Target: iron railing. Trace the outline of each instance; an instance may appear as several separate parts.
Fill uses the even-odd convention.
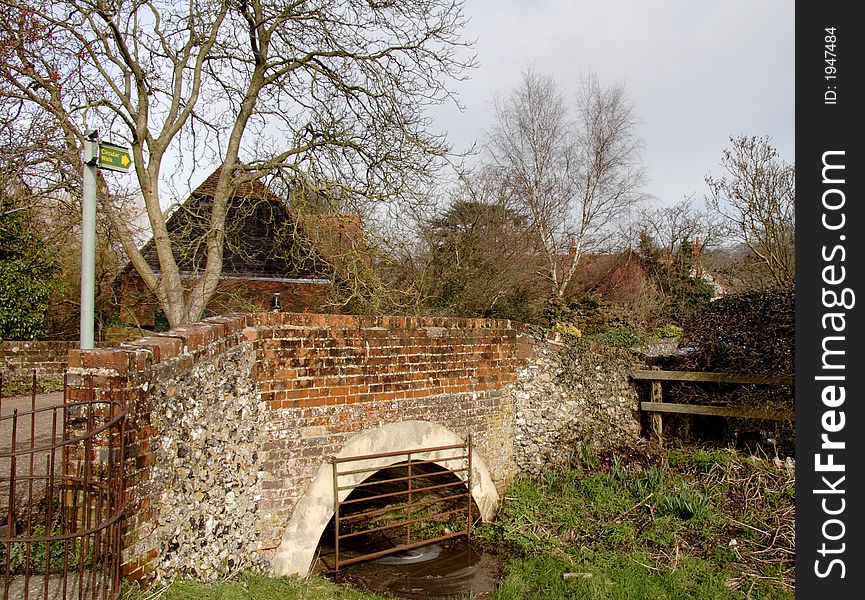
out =
[[[471,470],[472,460],[471,436],[464,444],[460,444],[338,458],[332,456],[334,507],[334,565],[332,570],[336,572],[342,567],[461,536],[470,537],[472,524]],[[386,549],[353,556],[345,559],[340,559],[340,541],[376,533],[398,532],[404,528],[404,541]],[[463,529],[427,538],[412,535],[412,525],[462,514],[466,516]],[[342,492],[384,485],[405,485],[404,489],[349,499],[339,500]],[[398,517],[386,520],[384,525],[345,531],[345,524],[369,523],[371,519],[383,517],[389,513]],[[385,469],[403,471],[405,476],[356,482],[357,479],[365,480],[371,474]],[[384,502],[386,506],[344,514],[343,507],[352,507],[373,501]],[[459,508],[422,513],[423,509],[445,503]],[[454,476],[446,483],[431,484],[422,481],[449,475]],[[435,456],[434,460],[415,460],[416,455]],[[366,462],[367,466],[351,469],[351,463]],[[436,471],[425,471],[424,466],[437,465]]]
[[[37,393],[35,373],[30,397],[3,398],[0,378],[0,516],[6,515],[0,526],[0,598],[116,600],[120,594],[120,522],[123,512],[123,462],[124,410],[119,402],[109,400],[68,402],[65,381],[62,399]]]

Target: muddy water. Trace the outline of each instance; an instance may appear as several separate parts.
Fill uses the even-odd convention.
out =
[[[337,575],[330,576],[339,582],[364,591],[391,597],[410,599],[443,599],[461,596],[479,599],[489,598],[502,577],[503,558],[478,550],[464,540],[460,539],[415,549],[342,568]]]

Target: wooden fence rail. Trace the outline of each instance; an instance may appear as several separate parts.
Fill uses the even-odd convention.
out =
[[[632,380],[651,381],[651,401],[639,403],[641,410],[651,413],[651,430],[659,444],[663,444],[663,413],[669,413],[774,420],[793,420],[796,412],[787,410],[773,410],[671,403],[664,402],[662,386],[662,382],[727,383],[761,385],[792,385],[795,378],[788,376],[776,377],[748,374],[735,374],[703,372],[645,370],[637,370],[630,373]]]

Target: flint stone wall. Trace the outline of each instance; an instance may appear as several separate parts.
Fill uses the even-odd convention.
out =
[[[633,369],[642,367],[636,357],[626,350],[581,342],[573,346],[549,343],[536,345],[536,353],[519,372],[511,391],[515,408],[514,458],[516,467],[522,474],[538,475],[550,467],[566,464],[582,443],[590,443],[599,448],[634,443],[641,435],[639,399],[628,374]]]
[[[244,567],[263,568],[265,564],[260,555],[261,541],[258,504],[262,493],[261,449],[264,442],[266,411],[255,382],[255,352],[252,343],[246,343],[194,366],[188,373],[157,382],[153,391],[152,422],[159,435],[155,438],[157,457],[151,476],[157,484],[156,528],[147,543],[163,548],[154,575],[158,579],[180,576],[212,580]]]

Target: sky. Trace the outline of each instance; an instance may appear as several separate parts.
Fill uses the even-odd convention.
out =
[[[649,176],[645,191],[655,197],[658,205],[670,206],[692,195],[700,203],[707,192],[705,174],[721,175],[720,158],[732,135],[769,136],[784,162],[794,162],[794,3],[790,0],[608,0],[604,2],[557,0],[465,0],[464,12],[470,21],[464,34],[475,42],[478,67],[469,71],[469,80],[452,84],[466,110],[449,105],[433,110],[434,128],[446,133],[455,151],[465,149],[492,127],[492,100],[496,94],[505,95],[519,84],[523,72],[532,64],[538,73],[553,76],[569,99],[574,97],[581,74],[594,71],[603,83],[623,82],[640,122],[639,133],[645,144],[643,158]]]

